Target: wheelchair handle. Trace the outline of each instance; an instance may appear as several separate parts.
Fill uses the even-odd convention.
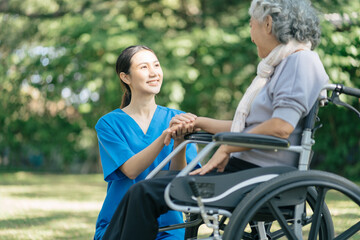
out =
[[[360,98],[360,89],[348,87],[341,84],[329,84],[325,86],[325,89],[332,90],[340,94],[343,93],[347,95],[349,95]]]
[[[343,106],[355,112],[358,116],[360,119],[360,112],[352,106],[340,100],[339,97],[342,93],[352,96],[360,98],[360,89],[353,88],[344,86],[341,84],[331,84],[327,85],[323,88],[325,89],[333,91],[331,97],[326,99],[329,101],[337,105]]]
[[[345,94],[360,98],[360,89],[353,88],[349,87],[343,86],[342,90]]]

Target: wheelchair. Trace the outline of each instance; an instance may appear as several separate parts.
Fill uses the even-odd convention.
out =
[[[320,107],[332,103],[350,108],[360,117],[359,111],[339,99],[340,94],[344,94],[360,98],[360,89],[356,89],[337,84],[325,85],[324,90],[332,93],[330,97],[326,96],[320,97],[305,119],[302,138],[300,146],[291,146],[288,140],[270,136],[242,133],[230,133],[226,132],[213,135],[206,133],[195,133],[186,136],[186,140],[181,144],[156,168],[148,175],[146,179],[154,178],[170,160],[176,154],[189,143],[205,144],[204,148],[197,155],[167,186],[164,195],[166,202],[171,209],[184,212],[187,217],[185,223],[160,228],[159,231],[163,231],[180,228],[186,228],[185,239],[197,239],[199,226],[203,224],[212,229],[212,234],[205,239],[222,239],[226,240],[243,239],[320,239],[324,240],[335,239],[348,239],[353,237],[360,236],[360,220],[358,219],[348,225],[342,227],[340,231],[334,232],[333,213],[325,201],[333,192],[340,194],[352,201],[356,208],[360,208],[360,187],[341,176],[328,172],[309,169],[315,132],[320,126],[317,114]],[[282,166],[255,168],[237,172],[212,176],[189,176],[188,173],[192,171],[196,164],[208,156],[221,144],[247,147],[260,149],[293,151],[299,154],[298,168]]]

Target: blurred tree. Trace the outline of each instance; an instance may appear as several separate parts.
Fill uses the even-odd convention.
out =
[[[11,0],[0,2],[0,77],[0,166],[23,167],[36,167],[53,170],[82,171],[99,171],[96,134],[93,129],[99,117],[119,106],[121,93],[120,85],[114,69],[116,58],[123,48],[135,44],[144,44],[154,49],[162,64],[165,77],[162,91],[158,98],[159,104],[222,119],[231,119],[238,102],[249,83],[255,75],[258,59],[255,46],[250,42],[248,8],[251,1],[219,0],[186,0],[136,1],[128,0],[120,1],[82,0],[75,1],[61,0]],[[318,50],[332,81],[344,83],[349,86],[360,87],[359,74],[359,1],[339,0],[321,0],[313,3],[322,13],[323,40]],[[317,160],[329,170],[337,171],[351,152],[359,159],[359,124],[353,115],[342,108],[321,113],[326,122],[324,130],[319,131],[316,148],[319,152]],[[351,160],[350,169],[340,169],[345,174],[360,174],[360,163]],[[354,104],[359,104],[352,99],[346,99]],[[340,137],[351,141],[339,141]],[[340,131],[339,124],[345,129]]]
[[[319,7],[323,5],[322,11],[324,12],[322,26],[323,36],[321,44],[318,51],[332,82],[341,83],[347,86],[360,88],[360,13],[360,1],[339,1],[332,1],[316,2]],[[320,117],[325,126],[317,133],[317,144],[315,144],[315,163],[319,168],[334,172],[355,179],[359,179],[360,173],[360,124],[359,120],[354,113],[342,107],[329,106],[320,112]],[[360,109],[360,100],[355,98],[343,96],[342,100],[354,106],[355,108]]]

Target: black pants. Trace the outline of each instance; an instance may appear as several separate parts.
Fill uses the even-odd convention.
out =
[[[105,240],[147,240],[147,239],[151,240],[155,239],[159,228],[157,218],[162,214],[166,213],[169,209],[164,199],[164,191],[166,187],[175,175],[170,175],[148,180],[145,180],[133,185],[128,191],[123,198],[114,214],[110,223],[102,239]],[[225,169],[227,173],[253,168],[257,166],[235,158],[231,158]]]

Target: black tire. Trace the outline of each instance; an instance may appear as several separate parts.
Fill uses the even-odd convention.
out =
[[[295,190],[305,188],[307,191],[306,199],[310,207],[314,209],[314,214],[305,218],[302,224],[316,227],[319,223],[318,231],[309,231],[309,235],[305,239],[318,239],[326,240],[333,239],[333,228],[331,215],[326,206],[324,199],[329,190],[336,190],[349,198],[360,207],[360,188],[353,183],[340,176],[326,172],[311,170],[307,171],[295,171],[281,175],[265,183],[261,184],[251,191],[239,204],[234,211],[224,232],[223,239],[226,240],[249,239],[249,235],[245,230],[248,223],[253,221],[265,209],[273,209],[269,212],[274,220],[284,218],[280,230],[275,233],[285,235],[289,239],[296,239],[294,231],[285,220],[286,216],[280,211],[278,207],[273,204],[279,197],[282,194]],[[360,224],[358,223],[352,226],[348,226],[336,239],[347,239],[360,230]],[[270,239],[277,239],[277,237],[271,236],[272,232],[268,232]],[[311,237],[310,234],[316,235]]]
[[[196,239],[196,238],[198,235],[198,230],[201,225],[203,223],[202,219],[197,225],[190,227],[185,228],[185,240],[192,239]],[[191,221],[195,221],[202,218],[200,214],[190,213],[189,219],[187,220]]]
[[[201,218],[201,222],[200,220],[197,225],[190,227],[186,227],[185,232],[185,240],[198,239],[197,237],[198,237],[199,228],[204,222],[202,219],[200,214],[190,214],[190,221],[197,221]],[[224,230],[225,226],[224,222],[228,219],[226,218],[228,217],[222,216],[219,222],[219,224],[220,230]]]

